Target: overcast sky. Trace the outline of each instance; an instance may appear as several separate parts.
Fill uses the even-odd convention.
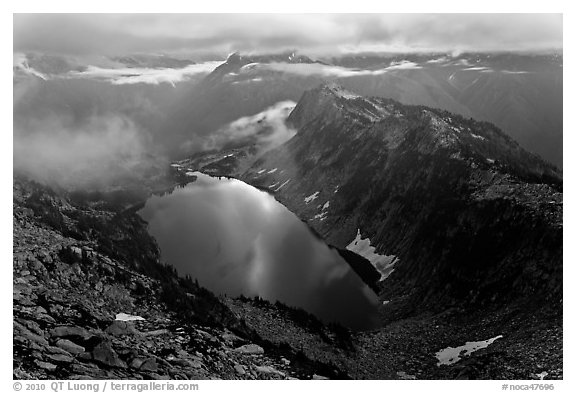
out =
[[[69,14],[14,14],[14,51],[36,50],[63,54],[116,54],[140,52],[203,52],[223,54],[237,50],[244,52],[275,52],[295,48],[302,53],[323,55],[362,51],[444,51],[541,50],[562,48],[562,14],[303,14]]]

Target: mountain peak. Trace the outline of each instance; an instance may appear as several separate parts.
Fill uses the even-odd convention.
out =
[[[235,51],[231,53],[227,56],[226,63],[231,64],[237,64],[241,62],[242,61],[242,57],[238,51]]]
[[[349,99],[353,99],[360,98],[361,96],[350,91],[346,89],[341,85],[336,82],[332,81],[327,83],[320,86],[320,91],[325,93],[332,94],[338,97]]]
[[[336,82],[329,82],[305,93],[290,115],[288,120],[298,130],[299,134],[312,138],[314,134],[321,135],[328,132],[333,136],[338,134],[342,137],[362,140],[369,137],[375,137],[380,141],[384,140],[387,149],[395,149],[401,146],[417,154],[434,155],[442,159],[458,160],[474,168],[480,167],[511,174],[522,179],[533,181],[542,181],[543,176],[553,183],[558,183],[561,176],[558,170],[534,155],[526,151],[494,125],[469,119],[444,111],[428,107],[405,105],[390,99],[374,97],[363,97],[347,90]]]

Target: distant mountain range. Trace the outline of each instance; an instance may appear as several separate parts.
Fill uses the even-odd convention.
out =
[[[176,90],[162,92],[161,99],[147,98],[159,114],[150,122],[153,133],[162,133],[174,154],[185,155],[197,149],[196,136],[203,136],[243,116],[253,115],[278,102],[287,100],[298,101],[304,91],[329,81],[335,81],[356,94],[394,99],[404,104],[423,105],[494,123],[524,147],[562,168],[562,104],[563,54],[466,53],[455,56],[444,54],[374,54],[328,57],[317,60],[294,52],[271,55],[243,55],[235,52],[219,65],[206,67],[188,60],[154,55],[138,55],[82,60],[38,54],[18,54],[15,58],[15,81],[23,78],[66,79],[67,92],[52,93],[50,102],[66,101],[69,94],[85,96],[97,105],[107,107],[109,90],[121,95],[133,102],[147,83],[169,81]],[[126,69],[125,77],[140,85],[96,86],[92,94],[82,92],[84,82],[69,76],[82,74],[90,66],[106,69]],[[159,75],[158,70],[184,70],[193,66],[184,77]],[[157,70],[148,79],[139,76],[144,70]],[[30,98],[43,106],[41,93],[39,98]],[[152,98],[159,93],[149,92],[145,95]],[[42,81],[46,83],[58,84],[64,82]]]

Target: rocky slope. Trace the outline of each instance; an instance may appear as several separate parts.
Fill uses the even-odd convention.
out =
[[[417,64],[413,69],[398,70],[374,77],[369,75],[352,78],[343,78],[338,81],[345,87],[365,96],[379,96],[394,99],[404,104],[421,105],[447,110],[465,117],[488,121],[498,126],[528,150],[536,153],[562,168],[562,117],[562,53],[463,53],[458,55],[442,54],[416,54],[396,54],[388,56],[353,55],[327,60],[331,63],[342,65],[350,69],[366,69],[377,70],[402,61]]]
[[[333,245],[343,248],[352,243],[360,230],[362,240],[368,237],[377,254],[395,256],[394,270],[381,286],[383,298],[410,308],[442,308],[464,300],[479,305],[496,301],[511,301],[510,297],[541,296],[560,301],[562,290],[562,179],[558,170],[522,148],[493,125],[462,118],[447,112],[424,107],[405,106],[391,100],[359,97],[335,85],[327,85],[306,93],[288,119],[300,131],[289,142],[263,156],[242,178],[250,183],[269,190],[291,210],[304,219]]]
[[[354,379],[563,379],[562,334],[562,321],[555,309],[542,304],[520,303],[510,303],[507,308],[493,307],[474,313],[462,307],[453,307],[439,314],[428,314],[398,320],[368,332],[350,332],[346,335],[340,334],[330,346],[318,331],[302,326],[287,318],[285,309],[272,305],[263,306],[255,302],[228,300],[233,310],[244,317],[248,325],[271,341],[298,348],[309,358],[331,363]],[[437,352],[445,348],[460,346],[467,342],[487,339],[503,335],[487,348],[474,353],[451,365],[438,365]]]
[[[190,277],[179,278],[171,267],[159,264],[159,252],[155,242],[146,232],[146,223],[135,214],[135,209],[111,209],[111,201],[72,201],[67,193],[53,190],[17,176],[14,181],[13,234],[14,257],[13,261],[14,379],[271,379],[310,378],[321,373],[330,377],[347,377],[344,373],[322,363],[312,361],[288,347],[281,347],[262,338],[215,296],[198,286]]]

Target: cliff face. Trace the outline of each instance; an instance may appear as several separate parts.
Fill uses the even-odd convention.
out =
[[[558,170],[522,148],[493,125],[476,121],[431,108],[402,105],[392,100],[359,97],[335,85],[328,85],[306,92],[288,119],[299,133],[284,145],[267,153],[242,175],[243,180],[274,193],[278,199],[308,223],[332,244],[342,248],[351,246],[359,232],[362,239],[368,238],[376,253],[390,257],[387,272],[393,271],[387,279],[378,283],[382,298],[388,300],[391,315],[405,315],[429,309],[442,309],[463,302],[480,306],[499,301],[505,303],[517,298],[545,299],[559,306],[562,294],[562,178]]]

